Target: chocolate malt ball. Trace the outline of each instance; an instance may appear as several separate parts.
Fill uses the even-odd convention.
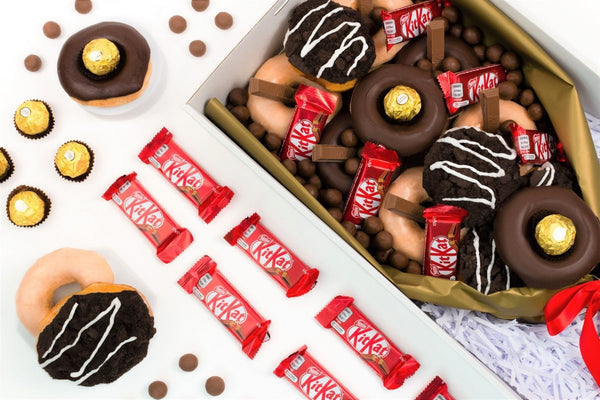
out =
[[[519,97],[519,101],[522,106],[527,107],[528,107],[534,103],[535,99],[535,95],[533,91],[533,90],[529,89],[524,89],[521,93]]]
[[[374,250],[373,254],[375,258],[378,262],[383,264],[387,263],[388,258],[389,256],[393,251],[393,249],[389,248],[391,249],[383,250]]]
[[[24,60],[24,65],[27,70],[31,72],[35,72],[39,70],[40,69],[42,65],[42,61],[40,57],[34,54],[29,54]]]
[[[506,77],[506,80],[509,80],[514,82],[517,86],[521,86],[521,85],[523,81],[523,75],[522,71],[518,70],[511,70],[513,71],[509,71]]]
[[[412,260],[410,260],[404,272],[414,274],[422,274],[422,268],[420,264],[416,261]]]
[[[539,121],[543,117],[544,113],[543,107],[538,103],[533,103],[528,107],[527,111],[530,118],[535,121]]]
[[[262,140],[266,133],[266,131],[264,127],[259,123],[254,121],[249,124],[248,129],[258,140]]]
[[[225,383],[223,379],[221,377],[217,376],[212,376],[206,380],[205,387],[207,393],[212,396],[218,396],[224,392],[225,388]]]
[[[464,30],[463,26],[460,24],[454,24],[450,26],[448,33],[454,37],[459,39],[460,37],[461,39]]]
[[[307,182],[315,186],[319,189],[321,189],[322,185],[322,184],[321,180],[319,176],[315,174],[309,178],[308,178]]]
[[[275,134],[268,132],[264,137],[264,143],[268,150],[274,151],[278,151],[280,148],[282,144],[282,139]]]
[[[165,397],[168,391],[167,385],[164,382],[160,381],[154,381],[149,385],[148,390],[148,394],[154,399],[161,399]]]
[[[220,29],[225,30],[230,28],[233,24],[233,19],[232,15],[226,12],[219,12],[215,17],[214,21],[215,21],[216,26]]]
[[[308,191],[310,195],[316,199],[317,199],[319,194],[319,190],[316,186],[309,183],[308,183],[304,185],[304,188]]]
[[[229,92],[228,97],[228,101],[235,105],[246,105],[248,100],[249,95],[247,90],[243,88],[234,88]]]
[[[500,44],[496,43],[488,47],[485,52],[485,56],[487,60],[493,63],[499,63],[503,53],[505,52],[505,48]]]
[[[60,28],[59,24],[53,21],[47,21],[43,26],[43,32],[45,36],[51,39],[54,39],[60,36],[61,32],[61,28]]]
[[[358,138],[352,129],[346,129],[341,133],[340,137],[340,141],[342,145],[342,146],[349,147],[353,147],[357,145],[358,143]]]
[[[471,45],[475,45],[480,43],[482,40],[483,34],[480,28],[476,26],[469,26],[463,30],[462,36],[464,41]]]
[[[360,160],[358,158],[354,157],[349,159],[345,160],[344,165],[344,171],[349,175],[355,175],[357,171],[360,164]]]
[[[408,257],[401,252],[396,250],[394,250],[388,257],[387,263],[394,268],[401,270],[405,269],[408,265],[409,261]]]
[[[231,112],[240,122],[244,124],[248,121],[250,117],[250,113],[247,107],[243,105],[237,105],[232,108]]]
[[[486,46],[482,44],[479,44],[472,47],[479,60],[482,61],[486,59]]]
[[[454,24],[458,23],[461,19],[461,13],[459,9],[455,6],[452,5],[445,7],[442,11],[441,15],[447,19],[449,23]]]
[[[373,246],[378,249],[381,250],[387,250],[392,248],[393,244],[393,238],[391,234],[388,232],[383,230],[379,232],[373,237]]]
[[[369,247],[370,243],[370,236],[366,233],[363,231],[357,231],[354,236],[357,241],[358,241],[360,245],[366,249]]]
[[[333,208],[329,208],[328,211],[331,215],[336,221],[341,222],[343,218],[343,213],[341,209],[336,207],[331,207]]]
[[[356,225],[353,223],[347,220],[345,220],[341,222],[341,224],[348,233],[353,236],[356,234],[357,230]]]
[[[198,365],[198,359],[194,354],[188,353],[180,357],[179,362],[179,367],[184,371],[189,372],[195,370]]]
[[[519,91],[517,85],[512,81],[503,81],[498,84],[499,97],[504,100],[511,100],[515,99],[518,95]]]
[[[448,71],[457,72],[461,69],[461,65],[459,60],[457,58],[450,56],[446,57],[445,57],[443,61],[441,66],[443,71]]]
[[[503,67],[508,70],[514,70],[519,69],[521,64],[519,56],[514,52],[510,51],[506,51],[502,56],[500,62]]]
[[[506,141],[507,139],[509,143],[512,143],[512,132],[510,128],[511,124],[515,124],[515,120],[508,120],[504,121],[500,124],[499,129],[500,134],[501,134]]]
[[[285,159],[281,161],[281,162],[286,169],[293,175],[296,175],[297,173],[297,164],[295,160],[287,159]]]
[[[375,235],[383,230],[384,226],[383,227],[383,223],[379,217],[375,216],[370,216],[363,221],[362,228],[367,234],[371,235]]]
[[[203,56],[206,52],[206,44],[201,40],[195,40],[191,41],[188,47],[190,54],[196,57],[200,57]]]
[[[425,58],[419,60],[416,65],[418,68],[428,72],[430,72],[434,69],[433,68],[431,61]]]
[[[323,190],[321,195],[324,202],[329,206],[333,207],[340,206],[342,203],[343,197],[341,191],[337,189],[332,188],[328,188],[328,189]]]
[[[294,176],[294,177],[300,184],[304,186],[307,183],[305,179],[302,177],[298,175]]]
[[[184,17],[183,17],[179,15],[173,15],[169,20],[168,24],[171,31],[178,34],[183,32],[186,30],[187,26],[187,22]]]
[[[307,179],[314,175],[316,171],[316,167],[314,162],[312,160],[308,159],[304,159],[299,161],[297,165],[298,169],[298,174],[303,177]]]
[[[191,0],[191,4],[194,10],[198,12],[200,12],[206,10],[210,4],[210,0]]]

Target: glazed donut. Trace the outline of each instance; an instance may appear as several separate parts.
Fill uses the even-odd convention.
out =
[[[352,124],[358,137],[364,142],[370,141],[383,145],[389,149],[397,151],[400,156],[409,156],[420,152],[428,148],[441,134],[447,121],[447,113],[442,92],[433,79],[431,74],[416,67],[398,64],[389,64],[376,69],[360,81],[353,91],[350,104],[350,111],[352,118]],[[413,88],[420,96],[422,105],[419,114],[410,121],[403,123],[393,122],[383,115],[383,98],[388,90],[398,85],[403,85]]]
[[[384,230],[390,233],[393,238],[393,248],[410,258],[422,264],[425,244],[425,238],[424,229],[415,221],[407,217],[402,216],[392,211],[382,208],[379,210],[379,216],[384,226]],[[422,185],[423,167],[414,167],[404,171],[392,183],[389,187],[386,194],[391,194],[417,204],[431,200],[429,196]]]
[[[283,139],[285,138],[289,125],[294,113],[294,107],[290,107],[281,102],[256,95],[250,94],[247,105],[253,120],[261,124],[267,132],[272,133]],[[323,87],[301,76],[293,66],[289,63],[285,54],[279,54],[267,60],[255,73],[254,78],[263,80],[278,84],[295,87],[299,84],[303,84],[317,87],[323,90]],[[341,96],[334,93],[338,99],[336,110],[329,118],[333,118],[341,106]]]
[[[473,69],[480,66],[480,61],[472,47],[467,44],[462,40],[454,37],[446,33],[444,40],[445,57],[449,56],[454,57],[460,62],[461,70]],[[394,59],[395,63],[415,66],[419,60],[427,58],[427,37],[424,36],[408,41],[407,45],[398,52]]]
[[[585,202],[571,190],[556,186],[526,188],[518,191],[506,200],[499,210],[494,221],[494,234],[498,252],[507,265],[530,287],[538,288],[557,289],[572,284],[591,271],[600,260],[600,222]],[[551,214],[558,214],[570,218],[576,229],[574,245],[565,253],[557,256],[545,255],[534,238],[533,232],[537,223],[544,217]]]
[[[524,128],[530,130],[536,130],[536,123],[530,118],[527,109],[515,102],[508,100],[499,99],[499,120],[500,124],[505,121],[512,120]],[[480,129],[483,125],[483,114],[480,102],[468,107],[458,115],[453,124],[454,127],[474,127]]]
[[[345,197],[350,191],[354,177],[347,174],[344,170],[344,163],[340,162],[317,162],[316,165],[319,176],[328,187],[340,190]],[[325,126],[322,136],[320,140],[320,144],[337,145],[341,145],[340,136],[346,129],[352,128],[352,121],[348,112],[341,112]]]
[[[112,283],[114,278],[111,267],[103,257],[96,252],[69,248],[62,248],[46,255],[39,259],[35,263],[26,273],[17,291],[16,298],[16,308],[19,319],[25,327],[34,337],[42,330],[40,324],[51,311],[54,292],[61,286],[75,282],[84,288],[93,283],[98,282]]]
[[[387,38],[383,27],[373,35],[373,39],[375,46],[375,52],[376,56],[372,66],[375,68],[393,59],[410,41],[407,41],[395,44],[388,50],[387,47]],[[414,4],[411,0],[373,0],[373,8],[382,8],[388,11],[391,11]]]

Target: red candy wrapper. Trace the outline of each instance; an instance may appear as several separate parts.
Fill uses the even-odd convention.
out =
[[[281,159],[302,160],[311,158],[314,146],[319,142],[321,132],[329,115],[334,112],[337,101],[336,97],[330,93],[313,87],[300,84],[295,95],[296,107],[284,141],[282,147],[280,155]]]
[[[468,211],[458,207],[443,205],[437,205],[423,210],[423,216],[426,220],[425,235],[425,251],[423,263],[423,274],[427,276],[431,276],[455,280],[457,279],[457,266],[461,224],[464,218],[468,215]]]
[[[331,329],[337,333],[381,378],[385,387],[391,390],[400,387],[408,377],[412,376],[418,369],[420,365],[413,357],[402,352],[367,318],[353,304],[354,298],[345,296],[337,296],[315,317],[323,327]]]
[[[395,169],[401,165],[397,153],[380,145],[376,145],[370,142],[366,142],[362,154],[362,159],[357,172],[346,203],[343,215],[344,220],[348,220],[356,225],[360,225],[364,219],[377,214],[386,190],[390,183],[391,176]]]
[[[205,255],[178,280],[178,284],[187,292],[194,295],[202,302],[242,345],[243,352],[252,360],[263,343],[269,340],[268,328],[271,321],[263,318],[217,269],[217,265],[210,257]]]
[[[483,90],[497,87],[499,83],[505,80],[505,70],[500,64],[494,64],[493,65],[485,66],[454,73],[450,71],[438,75],[437,79],[445,98],[448,110],[452,114],[461,108],[479,101],[479,93]]]
[[[386,36],[387,50],[390,50],[394,45],[422,35],[426,30],[427,26],[431,20],[441,15],[441,5],[439,1],[435,0],[431,0],[408,6],[392,11],[381,10],[381,16]]]
[[[454,400],[454,397],[451,396],[448,390],[447,384],[438,376],[436,376],[421,393],[417,396],[415,400]]]
[[[307,347],[304,345],[296,352],[292,354],[280,363],[278,367],[274,370],[274,374],[279,377],[285,376],[292,383],[310,400],[357,400],[357,398],[353,395],[343,386],[307,352]]]
[[[233,193],[227,186],[220,186],[174,142],[172,133],[163,127],[139,154],[139,158],[145,163],[153,165],[163,176],[197,207],[199,216],[208,224],[231,200]]]
[[[510,127],[512,133],[513,141],[516,150],[520,157],[522,163],[524,164],[528,163],[538,165],[542,164],[551,159],[555,149],[554,139],[549,134],[534,130],[527,130],[514,122]]]
[[[224,237],[232,246],[237,245],[273,278],[286,292],[286,297],[294,297],[302,295],[310,291],[315,284],[319,274],[318,270],[307,266],[293,253],[289,250],[267,229],[259,223],[260,217],[256,212],[253,215],[245,219],[228,233]]]
[[[102,196],[107,201],[112,200],[130,219],[156,248],[158,258],[165,263],[169,263],[188,247],[193,240],[192,234],[185,228],[180,227],[162,208],[150,195],[136,179],[137,173],[133,173],[119,177]]]

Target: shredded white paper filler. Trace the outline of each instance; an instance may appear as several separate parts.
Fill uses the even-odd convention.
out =
[[[600,390],[583,362],[579,348],[579,340],[585,314],[585,308],[563,332],[555,336],[549,336],[545,324],[530,324],[520,323],[515,320],[503,320],[484,313],[424,303],[420,307],[442,328],[525,399],[600,399]],[[598,317],[595,321],[598,328]]]

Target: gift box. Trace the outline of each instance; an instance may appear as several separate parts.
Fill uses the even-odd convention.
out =
[[[405,294],[411,299],[444,305],[487,312],[502,318],[520,318],[531,321],[543,321],[543,309],[550,297],[558,291],[525,287],[506,290],[486,295],[461,282],[405,273],[381,264],[346,231],[329,213],[289,172],[227,109],[224,105],[228,92],[235,87],[246,87],[249,79],[264,61],[282,50],[282,42],[290,12],[301,1],[278,1],[264,16],[201,86],[188,102],[188,110],[201,118],[208,117],[231,141],[231,145],[239,146],[301,201],[338,235]],[[453,0],[452,3],[461,9],[465,26],[476,25],[483,29],[486,45],[498,42],[521,55],[525,81],[532,87],[545,108],[575,172],[584,199],[596,215],[600,215],[600,168],[584,113],[573,81],[553,59],[521,28],[492,4],[486,1]],[[581,281],[592,279],[589,275]]]

